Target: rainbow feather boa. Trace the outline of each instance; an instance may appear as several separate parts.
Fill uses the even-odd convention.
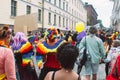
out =
[[[22,66],[26,66],[31,60],[32,54],[33,56],[33,50],[32,52],[33,48],[33,47],[31,43],[30,42],[26,42],[26,43],[22,45],[22,46],[19,50],[19,51],[22,55]]]
[[[37,48],[36,49],[37,53],[42,54],[47,54],[49,52],[56,52],[57,48],[64,42],[62,39],[60,40],[57,42],[56,42],[54,46],[49,46],[45,41],[41,44],[42,43],[37,44]]]
[[[48,54],[50,52],[54,52],[55,53],[56,52],[58,47],[65,42],[63,39],[61,39],[57,42],[56,42],[54,46],[49,46],[45,41],[42,43],[38,43],[36,47],[38,47],[36,49],[38,56],[37,54],[36,59],[38,67],[39,69],[42,65],[43,61],[41,60],[43,60],[43,56],[42,55]]]

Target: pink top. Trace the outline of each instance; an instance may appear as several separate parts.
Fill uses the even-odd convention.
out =
[[[4,73],[5,73],[5,74],[7,78],[7,80],[16,80],[15,67],[15,62],[13,53],[11,49],[3,47],[0,47],[0,75]]]

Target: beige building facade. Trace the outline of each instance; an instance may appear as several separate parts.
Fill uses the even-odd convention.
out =
[[[37,18],[38,16],[38,23],[37,21],[38,26],[37,26],[40,30],[43,26],[43,28],[48,28],[53,26],[54,27],[58,28],[62,30],[70,30],[74,31],[75,29],[75,24],[78,22],[83,22],[86,26],[87,20],[87,12],[82,1],[80,0],[2,0],[2,3],[0,3],[0,25],[4,24],[8,24],[9,25],[14,26],[15,18],[17,16],[25,15],[30,14],[36,13],[38,14]],[[44,7],[44,12],[42,12],[43,10]],[[20,23],[22,24],[22,20]],[[44,13],[44,15],[41,14]]]

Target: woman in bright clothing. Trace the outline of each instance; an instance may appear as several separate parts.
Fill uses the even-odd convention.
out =
[[[36,56],[38,65],[39,69],[40,68],[42,63],[41,58],[42,60],[42,56],[47,56],[47,57],[42,69],[41,68],[41,72],[40,75],[39,80],[44,80],[44,79],[46,75],[49,71],[56,71],[60,69],[61,67],[59,63],[56,58],[56,50],[64,41],[61,39],[58,40],[57,37],[58,32],[57,31],[55,28],[49,28],[46,32],[46,36],[47,40],[41,43],[38,43],[36,47],[38,48],[36,48],[37,54],[37,58]]]
[[[112,44],[112,46],[109,52],[108,53],[107,58],[103,61],[107,63],[110,62],[110,69],[109,69],[110,71],[113,66],[115,62],[117,57],[120,53],[120,41],[118,40],[114,40]]]
[[[10,80],[16,80],[15,67],[14,56],[12,50],[10,48],[9,44],[10,40],[10,36],[11,32],[9,31],[9,27],[6,25],[4,25],[4,26],[0,28],[0,80],[7,80],[5,79]]]
[[[112,45],[112,39],[109,37],[112,35],[108,34],[107,33],[106,38],[104,42],[104,45],[106,54],[106,58],[107,56],[109,51]],[[106,76],[108,75],[109,71],[109,62],[105,64],[105,68]]]
[[[12,46],[13,51],[14,51],[16,62],[18,69],[19,74],[20,76],[20,80],[37,80],[37,76],[35,71],[36,70],[31,68],[34,67],[32,62],[33,48],[32,44],[27,40],[27,38],[24,33],[20,32],[17,32],[15,36],[14,37],[14,42]]]

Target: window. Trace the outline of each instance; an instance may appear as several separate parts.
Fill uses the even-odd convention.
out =
[[[27,5],[27,14],[30,14],[31,12],[31,6]]]
[[[17,6],[17,1],[13,0],[11,0],[11,16],[16,16],[16,14],[17,10],[16,12]]]
[[[51,13],[48,13],[48,24],[51,24]]]
[[[76,5],[76,0],[75,1],[75,7]]]
[[[68,4],[66,4],[66,11],[68,11]]]
[[[69,24],[71,27],[71,22],[69,18]]]
[[[41,11],[42,10],[38,9],[38,21],[41,22]]]
[[[63,17],[63,28],[65,25],[65,19]]]
[[[71,14],[71,8],[69,6],[69,11]]]
[[[56,15],[54,15],[54,26],[56,26]]]
[[[61,26],[61,17],[59,15],[59,26]]]
[[[72,30],[74,25],[74,24],[72,20]]]
[[[56,5],[56,0],[54,0],[54,5]]]
[[[72,16],[73,14],[73,8],[72,10]]]
[[[65,2],[63,2],[63,10],[65,10]]]
[[[76,10],[74,14],[76,17]]]
[[[68,27],[68,19],[66,19],[66,27]]]
[[[61,8],[61,0],[59,0],[59,8]]]

